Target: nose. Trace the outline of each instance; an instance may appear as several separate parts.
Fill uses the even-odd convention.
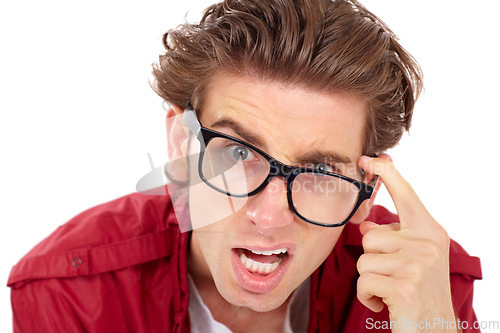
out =
[[[282,177],[274,177],[262,191],[253,197],[249,198],[248,204],[249,204],[246,214],[249,219],[253,222],[260,234],[271,234],[279,229],[287,226],[293,222],[294,218],[294,214],[289,208],[287,199],[286,182]]]

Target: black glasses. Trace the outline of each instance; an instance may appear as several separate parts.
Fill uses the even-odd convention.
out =
[[[265,188],[274,177],[281,177],[286,179],[288,204],[293,213],[306,222],[325,227],[337,227],[346,224],[355,213],[363,201],[370,198],[373,192],[376,178],[368,184],[345,175],[349,175],[362,179],[365,173],[353,163],[344,163],[334,168],[326,163],[318,163],[308,167],[289,166],[282,163],[258,148],[237,138],[201,126],[193,112],[185,110],[184,121],[200,142],[201,146],[198,163],[198,173],[203,182],[218,192],[234,197],[249,197],[257,194]],[[187,111],[193,115],[186,115]]]

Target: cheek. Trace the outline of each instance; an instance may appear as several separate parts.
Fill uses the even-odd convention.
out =
[[[361,222],[365,221],[369,214],[372,206],[372,204],[369,200],[365,200],[358,209],[354,215],[350,220],[350,222],[357,224],[361,223]]]
[[[192,158],[189,164],[189,176],[190,180],[189,191],[189,206],[192,228],[196,229],[207,226],[227,218],[233,215],[241,209],[249,198],[237,198],[229,196],[212,188],[201,179],[198,173],[198,159]]]
[[[321,265],[331,252],[342,232],[344,227],[327,228],[323,227],[311,226],[314,230],[310,231],[305,239],[305,243],[303,247],[301,247],[303,250],[299,263],[301,265],[306,265],[310,266],[309,272],[303,272],[309,274],[310,274],[320,265]]]
[[[192,239],[192,248],[194,248],[193,244],[196,243],[196,253],[198,263],[204,263],[211,267],[214,261],[210,258],[217,258],[220,252],[223,245],[223,239],[219,238],[220,233],[215,231],[210,227],[201,229],[195,230],[194,229]]]
[[[193,229],[196,229],[207,226],[227,218],[233,215],[243,207],[247,200],[247,198],[234,198],[221,193],[214,190],[203,183],[198,183],[198,184],[190,186],[189,193],[189,203],[190,215]]]

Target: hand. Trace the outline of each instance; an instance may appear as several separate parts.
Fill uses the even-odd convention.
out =
[[[389,192],[396,207],[400,222],[382,226],[368,221],[363,222],[360,226],[360,230],[363,235],[364,254],[359,258],[357,265],[359,273],[357,296],[361,303],[373,311],[378,312],[382,310],[385,303],[388,307],[391,321],[410,324],[406,328],[398,325],[392,332],[434,331],[425,326],[426,320],[432,322],[437,318],[446,326],[446,320],[452,328],[455,317],[451,297],[449,270],[449,237],[445,230],[432,218],[412,188],[397,171],[388,155],[381,155],[380,158],[361,158],[359,164],[368,173],[379,175]],[[449,332],[440,325],[433,327],[436,332]],[[420,323],[421,327],[414,330],[408,329]]]

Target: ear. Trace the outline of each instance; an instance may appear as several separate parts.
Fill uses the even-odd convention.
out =
[[[182,121],[183,109],[176,105],[171,105],[167,111],[166,126],[168,155],[169,161],[165,167],[165,172],[168,178],[174,181],[179,182],[187,181],[188,177],[187,164],[187,151],[188,147],[189,131]]]
[[[374,190],[370,199],[363,202],[354,215],[349,221],[358,224],[366,220],[368,216],[373,205],[379,190],[383,183],[382,178],[379,177],[375,186]],[[377,175],[366,173],[365,178],[365,182],[370,182]],[[377,157],[387,159],[392,161],[392,157],[387,154],[381,154]]]

